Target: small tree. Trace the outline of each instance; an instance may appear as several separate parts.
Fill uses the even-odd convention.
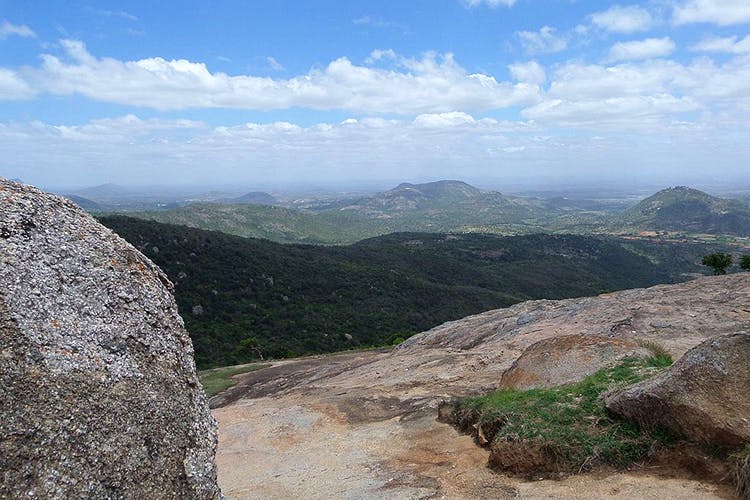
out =
[[[750,255],[743,255],[740,260],[740,266],[743,270],[748,271],[750,271]]]
[[[722,253],[716,253],[708,254],[703,257],[702,262],[703,265],[713,268],[715,275],[722,275],[726,274],[726,270],[732,263],[732,257],[730,254]]]
[[[239,343],[236,349],[238,353],[243,356],[252,356],[254,353],[260,360],[264,359],[260,345],[258,339],[254,337],[249,337],[239,342]]]

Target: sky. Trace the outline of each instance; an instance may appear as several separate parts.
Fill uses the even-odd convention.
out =
[[[83,186],[111,182],[126,185],[179,184],[218,185],[324,184],[460,179],[495,185],[539,179],[549,183],[661,182],[674,185],[693,182],[750,183],[750,0],[656,0],[612,2],[601,0],[320,0],[106,1],[58,0],[0,1],[0,175],[47,187]]]

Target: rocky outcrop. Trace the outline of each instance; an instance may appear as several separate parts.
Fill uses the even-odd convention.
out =
[[[737,333],[717,337],[707,340],[689,351],[667,371],[653,378],[608,395],[605,400],[608,411],[616,415],[633,420],[646,427],[660,427],[672,430],[694,441],[721,446],[736,447],[750,443],[750,398],[748,394],[750,383],[750,333]]]
[[[501,376],[500,387],[522,390],[556,387],[578,382],[599,370],[612,367],[626,358],[647,358],[651,352],[632,341],[594,335],[566,335],[543,340],[529,346],[517,360]]]
[[[0,498],[219,498],[215,467],[216,427],[194,369],[192,345],[178,313],[167,277],[144,256],[69,201],[20,184],[0,179],[0,428]]]

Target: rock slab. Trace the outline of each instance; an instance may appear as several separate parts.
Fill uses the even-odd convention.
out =
[[[669,369],[653,378],[605,396],[606,408],[613,414],[636,421],[643,426],[666,428],[683,435],[693,441],[728,447],[738,447],[750,443],[750,365],[750,333],[743,332],[720,336],[709,339],[690,350]]]
[[[195,371],[192,346],[171,293],[172,286],[164,274],[138,251],[69,201],[20,184],[0,179],[0,428],[0,498],[220,498],[214,458],[217,441],[216,427]]]
[[[626,358],[646,358],[652,353],[632,341],[596,335],[564,335],[543,340],[529,346],[517,360],[501,376],[500,387],[524,390],[555,387],[575,383],[602,369],[613,367]]]

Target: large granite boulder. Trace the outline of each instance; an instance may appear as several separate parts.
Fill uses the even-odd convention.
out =
[[[171,294],[172,286],[164,274],[138,251],[69,201],[20,184],[0,179],[0,416],[0,498],[219,498],[215,466],[216,426],[195,371],[192,346]]]
[[[653,378],[607,395],[604,401],[609,412],[634,421],[648,427],[660,427],[672,430],[691,440],[720,446],[737,447],[750,443],[750,333],[735,333],[709,339],[690,350],[669,369]]]
[[[651,352],[632,341],[596,335],[565,335],[541,340],[526,348],[522,354],[501,376],[500,387],[524,390],[555,387],[575,383],[602,369],[613,367],[627,358],[648,358]]]

